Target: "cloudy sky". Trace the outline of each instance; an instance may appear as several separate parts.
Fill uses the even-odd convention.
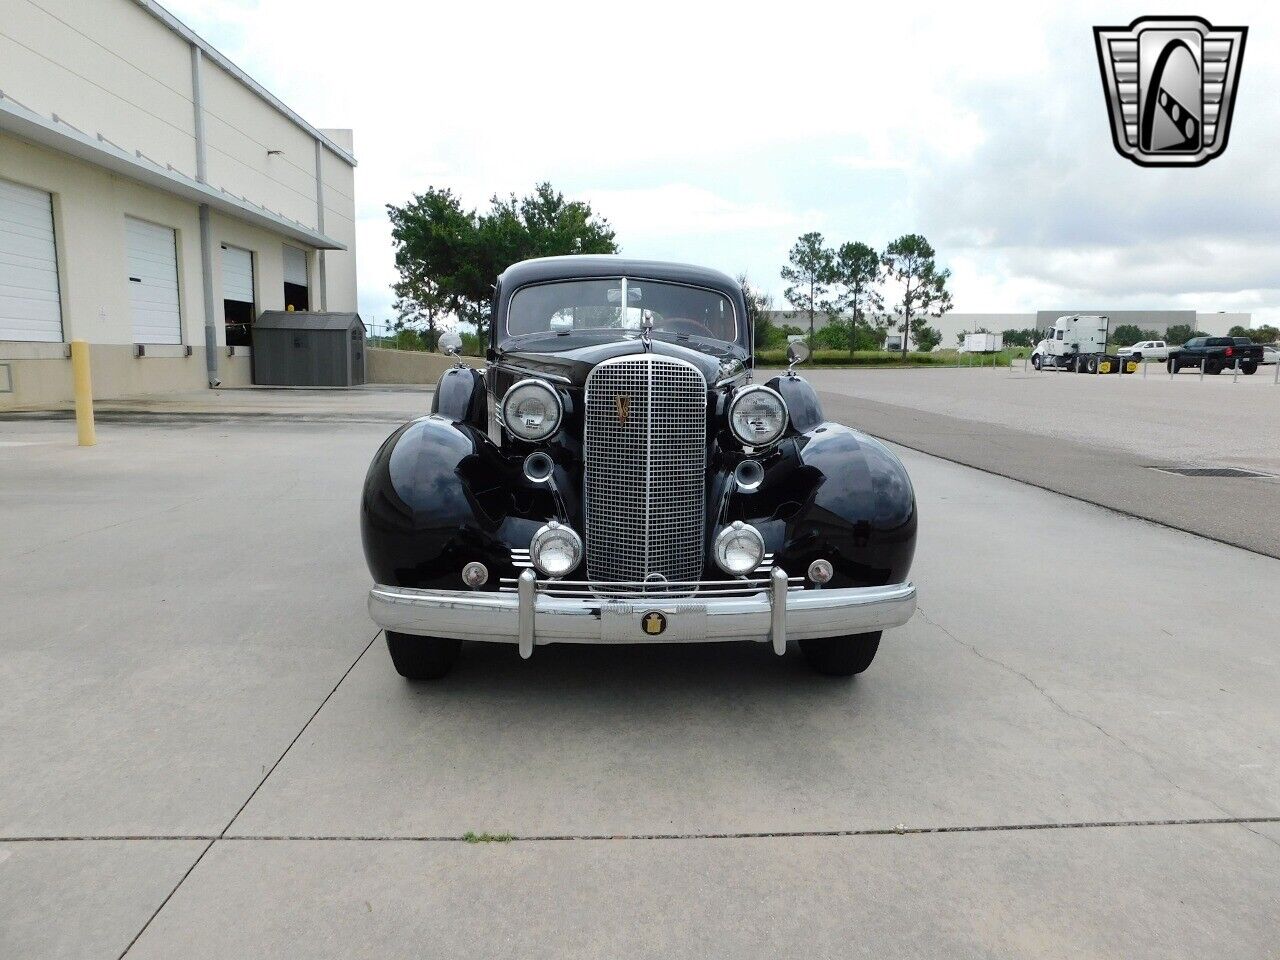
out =
[[[818,229],[831,241],[862,240],[879,247],[903,232],[925,233],[954,274],[954,309],[965,312],[1158,307],[1253,311],[1256,320],[1280,321],[1280,9],[1275,5],[1198,3],[1193,12],[1218,24],[1250,27],[1230,143],[1224,155],[1199,169],[1141,169],[1114,153],[1090,28],[1186,10],[1124,4],[1063,4],[1048,13],[1028,4],[929,3],[863,5],[822,3],[570,3],[406,2],[402,0],[164,0],[170,9],[315,125],[355,130],[360,298],[365,319],[387,320],[394,271],[384,207],[430,185],[453,188],[471,205],[545,180],[609,218],[627,255],[695,261],[749,276],[782,299],[778,270],[797,234]]]

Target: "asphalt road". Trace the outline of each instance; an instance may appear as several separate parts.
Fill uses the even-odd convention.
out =
[[[408,685],[395,674],[363,606],[368,580],[359,548],[356,498],[367,463],[389,422],[102,424],[98,448],[76,449],[67,422],[0,423],[0,881],[0,956],[117,958],[544,956],[1273,957],[1280,860],[1280,662],[1264,598],[1280,577],[1280,562],[921,454],[903,452],[920,500],[919,613],[887,637],[871,670],[851,683],[818,677],[761,645],[540,649],[524,663],[512,647],[467,646],[458,672],[442,684]],[[463,843],[466,831],[515,834],[510,843]]]
[[[910,448],[1271,556],[1280,558],[1280,389],[1266,376],[1200,379],[1192,374],[1112,377],[986,369],[912,369],[904,370],[820,370],[804,372],[820,392],[828,416]],[[1187,477],[1152,468],[1236,467],[1270,474],[1263,478]]]

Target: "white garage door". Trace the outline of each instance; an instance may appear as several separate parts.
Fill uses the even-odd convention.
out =
[[[306,287],[308,282],[307,271],[307,261],[305,251],[289,245],[283,245],[284,258],[284,282],[290,284]]]
[[[178,344],[182,343],[175,230],[126,216],[127,265],[133,341],[140,344]]]
[[[234,247],[223,245],[222,250],[222,271],[223,299],[252,304],[254,300],[254,283],[252,255],[249,251]]]
[[[59,342],[63,340],[51,197],[48,193],[0,180],[0,340]]]

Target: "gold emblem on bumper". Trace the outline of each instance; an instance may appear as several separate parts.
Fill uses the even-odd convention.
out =
[[[655,611],[651,611],[643,616],[642,621],[642,626],[647,635],[659,635],[664,632],[667,626],[667,618],[662,613]]]

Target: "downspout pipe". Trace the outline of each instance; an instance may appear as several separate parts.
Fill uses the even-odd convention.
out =
[[[220,386],[219,362],[213,281],[213,244],[210,206],[203,202],[199,207],[199,236],[204,312],[205,354],[208,385],[212,388]],[[207,184],[207,160],[203,100],[202,70],[203,50],[193,42],[190,46],[197,181]]]

